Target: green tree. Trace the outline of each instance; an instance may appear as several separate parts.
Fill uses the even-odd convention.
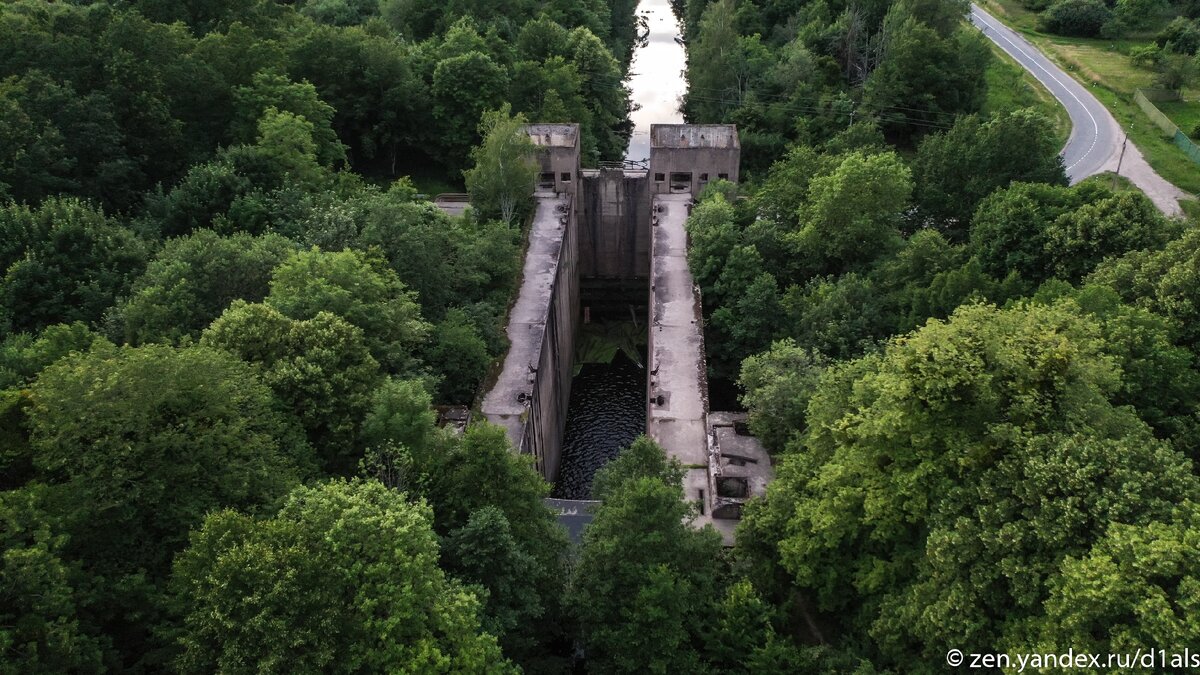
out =
[[[390,374],[413,372],[416,366],[414,355],[429,334],[429,325],[421,319],[420,308],[412,294],[382,260],[356,251],[326,252],[314,249],[293,254],[275,270],[266,302],[294,320],[307,320],[324,311],[340,317],[362,330],[371,353]]]
[[[830,173],[813,178],[809,185],[807,202],[799,208],[800,228],[793,236],[791,242],[793,254],[806,261],[811,276],[861,269],[900,244],[898,224],[912,191],[911,173],[894,153],[867,155],[856,152],[844,157]]]
[[[570,603],[580,624],[591,667],[604,672],[668,672],[701,668],[703,653],[697,646],[704,629],[704,619],[714,596],[720,538],[712,529],[694,530],[687,523],[691,508],[684,501],[677,468],[667,463],[660,448],[644,441],[641,449],[657,451],[623,455],[608,466],[629,458],[613,470],[617,475],[606,477],[607,466],[597,474],[597,484],[602,487],[604,499],[587,529],[572,580]],[[649,454],[647,467],[633,467],[627,465]]]
[[[1147,308],[1172,320],[1179,331],[1179,342],[1195,351],[1200,344],[1200,280],[1198,276],[1200,256],[1200,230],[1188,229],[1179,238],[1169,243],[1160,251],[1147,250],[1130,252],[1120,257],[1107,260],[1099,265],[1088,280],[1112,288],[1127,302]]]
[[[1177,228],[1163,217],[1150,200],[1139,192],[1126,192],[1086,203],[1074,210],[1058,217],[1047,230],[1045,247],[1052,261],[1055,277],[1075,282],[1092,271],[1102,260],[1134,250],[1162,248],[1177,232]]]
[[[598,471],[593,479],[592,490],[593,498],[601,501],[616,493],[626,482],[645,477],[654,478],[668,485],[682,484],[684,472],[678,460],[667,456],[660,446],[645,435],[639,435],[628,447],[621,450],[617,457],[605,464],[602,471]]]
[[[984,102],[986,86],[984,74],[992,57],[983,37],[974,31],[960,30],[945,36],[913,14],[907,3],[898,2],[891,5],[880,29],[879,66],[870,71],[863,86],[862,106],[880,117],[882,126],[912,136],[921,135],[930,125],[943,124],[949,116],[976,113]],[[931,6],[955,7],[958,3],[927,3]]]
[[[259,303],[266,297],[273,270],[295,250],[295,245],[284,237],[272,234],[257,237],[242,233],[223,237],[210,230],[200,230],[188,236],[170,239],[148,265],[144,274],[132,284],[128,300],[120,305],[115,315],[125,340],[132,344],[162,341],[176,341],[186,336],[195,337],[235,300]]]
[[[450,167],[462,166],[469,157],[471,148],[489,128],[482,125],[478,134],[464,133],[464,130],[475,128],[478,122],[486,122],[485,112],[500,109],[510,82],[507,71],[489,55],[476,51],[443,59],[434,68],[431,92],[434,103],[433,113],[443,136],[443,149],[447,153],[443,161]],[[509,119],[506,111],[502,117]]]
[[[1189,503],[1181,506],[1169,520],[1141,525],[1113,523],[1102,538],[1085,554],[1066,559],[1047,601],[1045,621],[1039,623],[1038,648],[1053,652],[1068,647],[1100,653],[1136,650],[1146,644],[1192,645],[1200,634],[1200,626],[1197,622],[1197,603],[1200,599],[1200,581],[1193,563],[1200,552],[1200,524],[1195,504]]]
[[[335,112],[331,106],[320,99],[314,86],[308,82],[293,82],[283,75],[270,71],[261,71],[254,74],[251,84],[235,87],[232,91],[234,106],[234,118],[231,124],[231,135],[235,143],[252,144],[257,138],[259,122],[270,108],[300,116],[313,125],[313,137],[319,162],[326,166],[334,166],[345,159],[345,150],[332,126]]]
[[[260,366],[263,381],[296,417],[316,451],[326,473],[346,473],[357,467],[358,431],[373,394],[382,377],[377,363],[366,347],[361,330],[332,314],[320,311],[309,320],[293,320],[269,305],[235,301],[202,335],[201,344],[227,350],[243,360]]]
[[[528,215],[532,202],[532,195],[537,169],[533,158],[534,146],[524,128],[526,121],[522,114],[510,115],[510,107],[506,105],[498,110],[485,112],[479,124],[479,131],[484,141],[471,152],[475,167],[464,173],[472,205],[484,219],[497,218],[510,226],[516,218]]]
[[[143,239],[103,214],[100,210],[74,198],[49,198],[36,208],[13,204],[0,208],[0,227],[5,243],[0,250],[0,269],[4,270],[0,282],[0,334],[7,328],[18,331],[36,331],[53,324],[79,321],[93,323],[128,290],[131,283],[143,271],[150,248]]]
[[[1131,409],[1118,403],[1123,376],[1097,325],[1071,301],[1048,306],[1022,304],[1002,311],[981,304],[958,309],[947,322],[931,321],[919,331],[889,343],[884,352],[831,367],[809,401],[806,432],[791,442],[764,504],[751,510],[742,526],[757,550],[767,546],[767,565],[774,555],[797,589],[824,611],[839,613],[857,635],[868,635],[883,664],[917,664],[955,645],[1022,645],[1027,621],[1038,621],[1061,563],[1068,557],[1085,554],[1111,523],[1145,523],[1166,517],[1180,500],[1191,499],[1199,486],[1188,461],[1176,450],[1156,438]]]
[[[487,344],[466,313],[458,308],[449,310],[444,320],[434,326],[428,346],[424,353],[425,360],[440,378],[438,393],[439,402],[455,404],[470,404],[486,374],[491,361]]]
[[[770,451],[781,452],[792,434],[803,432],[806,427],[805,416],[809,400],[815,391],[821,374],[828,364],[828,360],[818,352],[799,347],[793,339],[774,342],[768,351],[748,357],[742,364],[739,383],[744,392],[739,400],[749,411],[750,428]]]
[[[77,616],[81,592],[74,586],[71,567],[60,557],[65,539],[44,510],[44,486],[31,486],[23,489],[0,492],[0,674],[9,675],[32,673],[97,672],[101,671],[101,651],[99,641],[85,633]]]
[[[32,403],[28,413],[35,468],[53,487],[51,507],[61,518],[67,539],[62,556],[78,563],[93,580],[81,615],[88,616],[93,630],[106,635],[116,650],[109,667],[158,667],[162,655],[154,627],[162,620],[160,592],[173,555],[185,545],[188,533],[210,510],[228,507],[251,509],[273,502],[312,468],[310,452],[302,437],[279,415],[271,391],[258,381],[250,366],[223,352],[201,347],[179,349],[158,345],[136,348],[99,345],[88,352],[72,354],[45,369],[30,388]]]
[[[316,186],[321,181],[323,174],[317,158],[317,145],[314,139],[314,124],[302,116],[270,106],[263,113],[258,122],[258,136],[256,145],[266,160],[274,165],[279,173],[287,180],[299,181],[303,185]]]
[[[444,540],[442,554],[444,570],[464,583],[481,590],[480,597],[482,602],[481,619],[483,627],[489,634],[497,636],[505,654],[520,664],[544,655],[538,654],[539,638],[537,634],[547,610],[542,604],[545,600],[537,587],[538,580],[546,575],[541,562],[524,550],[513,536],[507,518],[495,507],[487,506],[473,512],[465,525],[450,532]]]
[[[1011,271],[1036,284],[1055,276],[1055,266],[1052,253],[1048,248],[1047,238],[1054,222],[1061,216],[1088,202],[1101,199],[1110,194],[1089,182],[1073,188],[1052,184],[1019,182],[996,190],[981,201],[972,219],[969,236],[969,249],[978,259],[983,269],[991,275],[1005,275]]]
[[[950,130],[930,135],[921,142],[913,167],[915,187],[914,197],[922,215],[938,224],[955,239],[964,240],[970,219],[980,201],[997,189],[1015,182],[1049,183],[1053,185],[1066,185],[1066,179],[1052,120],[1031,109],[1021,109],[986,120],[974,115],[959,118]]]
[[[480,631],[479,601],[472,593],[449,581],[438,567],[438,542],[431,528],[429,507],[406,502],[405,496],[374,481],[333,482],[294,490],[276,516],[259,520],[227,510],[210,515],[176,562],[172,584],[183,614],[182,653],[175,664],[182,672],[322,672],[403,671],[508,672],[513,670],[501,654],[494,637]]]

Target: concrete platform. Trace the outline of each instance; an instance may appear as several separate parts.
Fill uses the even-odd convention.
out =
[[[709,460],[707,425],[708,400],[700,297],[687,263],[687,237],[685,225],[692,198],[689,194],[656,195],[652,201],[650,314],[649,321],[647,434],[686,468],[684,480],[685,499],[701,504],[701,513],[694,525],[713,524],[707,505],[710,499],[708,474]]]
[[[537,372],[542,360],[543,345],[552,311],[556,279],[569,219],[570,196],[540,191],[536,197],[536,210],[530,230],[528,250],[524,260],[520,290],[510,313],[506,331],[510,346],[495,384],[482,400],[481,411],[489,421],[505,427],[514,446],[524,453],[533,452],[527,429],[537,381]]]

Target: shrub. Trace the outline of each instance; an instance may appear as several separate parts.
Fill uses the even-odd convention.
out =
[[[1193,55],[1200,51],[1200,25],[1197,21],[1178,16],[1156,36],[1155,43],[1160,49],[1186,54]]]
[[[1062,35],[1082,37],[1096,37],[1104,25],[1111,17],[1111,12],[1101,0],[1060,0],[1048,8],[1041,16],[1041,26],[1044,31]]]

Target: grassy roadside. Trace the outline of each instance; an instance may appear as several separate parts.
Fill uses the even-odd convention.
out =
[[[982,111],[987,114],[1028,107],[1035,108],[1054,121],[1056,134],[1060,142],[1065,144],[1069,136],[1071,128],[1070,118],[1066,111],[1050,93],[1038,81],[1007,54],[989,41],[989,45],[996,57],[989,66],[985,74],[987,83],[987,97]]]
[[[1130,48],[1148,43],[1150,38],[1117,40],[1070,38],[1042,33],[1037,30],[1037,14],[1026,9],[1015,0],[979,0],[979,4],[992,15],[1023,34],[1057,64],[1087,86],[1128,133],[1131,141],[1139,148],[1149,164],[1164,178],[1187,192],[1200,193],[1200,166],[1192,162],[1153,125],[1131,98],[1137,88],[1150,86],[1154,77],[1151,71],[1133,64],[1128,55]],[[1192,115],[1200,116],[1200,103],[1196,102],[1197,91],[1184,91],[1185,103],[1177,104],[1172,120],[1178,115],[1190,119]]]

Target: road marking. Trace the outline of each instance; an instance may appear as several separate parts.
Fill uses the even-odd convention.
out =
[[[976,7],[972,7],[971,18],[977,20],[987,27],[992,29],[994,33],[1007,42],[1018,52],[1029,60],[1063,89],[1083,108],[1090,118],[1094,128],[1094,133],[1092,141],[1087,151],[1071,165],[1065,168],[1068,172],[1080,163],[1092,153],[1098,140],[1099,132],[1098,122],[1088,107],[1068,86],[1038,62],[1038,60],[1022,49],[1005,35],[997,26],[988,22],[984,17],[990,18],[990,15],[982,14],[982,10]],[[996,41],[992,35],[987,35],[992,41]],[[1025,70],[1030,70],[1027,66]]]

